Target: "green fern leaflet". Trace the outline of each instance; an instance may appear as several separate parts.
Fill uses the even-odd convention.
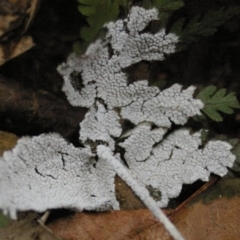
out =
[[[198,41],[199,39],[200,38],[212,35],[217,31],[219,26],[220,26],[233,16],[239,13],[240,9],[239,7],[231,7],[227,9],[221,8],[216,11],[210,11],[207,13],[202,17],[198,15],[193,18],[184,26],[186,20],[183,18],[180,19],[173,24],[170,31],[176,33],[179,37],[180,35],[180,40],[183,44],[187,44]]]
[[[159,10],[159,17],[164,26],[161,27],[165,27],[165,25],[172,13],[185,5],[183,0],[143,0],[142,2],[142,6],[147,9],[156,8]]]
[[[240,106],[237,100],[234,92],[227,93],[227,90],[224,88],[217,90],[216,86],[211,85],[207,87],[206,87],[201,90],[197,96],[197,98],[201,100],[204,104],[204,108],[202,110],[208,117],[215,121],[219,122],[223,121],[223,119],[219,112],[219,111],[227,114],[231,114],[234,112],[233,108],[240,108]]]
[[[80,32],[80,37],[87,42],[92,42],[96,37],[99,31],[105,23],[107,23],[111,21],[115,21],[118,17],[119,13],[119,8],[120,6],[125,7],[129,4],[127,0],[77,0],[80,4],[78,7],[79,12],[83,15],[86,16],[86,21],[87,19],[88,26],[83,27]]]

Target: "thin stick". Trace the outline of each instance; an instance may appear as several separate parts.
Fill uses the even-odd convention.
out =
[[[42,226],[44,226],[50,214],[50,210],[46,211],[43,215],[38,221]]]
[[[218,178],[215,176],[213,177],[199,189],[187,199],[171,212],[171,217],[174,213],[175,214],[179,211],[185,207],[193,200],[203,192],[207,189],[213,184],[217,181]]]
[[[128,169],[120,163],[121,162],[114,157],[110,148],[102,145],[97,146],[97,152],[99,157],[105,160],[112,165],[116,172],[131,188],[134,192],[143,202],[153,214],[157,219],[159,221],[163,224],[165,228],[169,233],[175,240],[184,240],[183,236],[181,234],[177,229],[165,215],[160,208],[159,208],[154,200],[149,194],[148,190],[144,187],[143,187],[133,178],[132,177]]]

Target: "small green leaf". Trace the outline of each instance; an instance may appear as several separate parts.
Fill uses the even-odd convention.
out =
[[[89,26],[84,26],[80,31],[80,37],[84,40],[88,42],[90,42],[94,40],[102,27],[104,24],[117,19],[119,14],[119,6],[125,4],[125,5],[129,2],[125,0],[100,0],[102,1],[96,0],[77,0],[80,4],[78,7],[79,12],[88,18],[86,18],[88,25]]]
[[[228,106],[218,106],[218,110],[222,112],[227,114],[231,114],[234,113],[233,109]]]
[[[206,87],[201,91],[200,92],[197,96],[197,98],[203,100],[201,101],[206,102],[204,101],[210,99],[210,98],[212,94],[214,94],[215,91],[216,93],[217,87],[213,85],[209,85],[211,86]]]
[[[226,94],[226,90],[227,89],[223,88],[219,90],[213,95],[212,99],[216,99],[223,98]]]
[[[215,108],[211,107],[205,107],[204,105],[204,109],[201,110],[210,118],[214,121],[219,122],[223,121],[223,119],[219,113],[217,112]]]
[[[79,12],[85,16],[89,16],[88,17],[95,14],[96,12],[96,8],[92,6],[81,6],[83,5],[79,6],[78,7]]]
[[[127,7],[129,7],[130,3],[130,0],[118,0],[120,6]]]
[[[227,90],[224,88],[217,90],[216,86],[211,85],[202,89],[197,96],[197,98],[201,100],[204,104],[204,108],[202,110],[208,117],[215,121],[220,122],[224,119],[223,118],[218,111],[222,112],[226,114],[230,114],[234,113],[233,108],[238,108],[240,107],[234,92],[231,92],[227,94]]]
[[[5,226],[9,223],[10,219],[6,216],[4,215],[0,212],[0,228],[4,227]]]
[[[95,27],[96,28],[82,27],[81,32],[80,30],[80,35],[82,38],[84,40],[88,42],[90,42],[94,39],[97,34],[99,30],[99,28]]]
[[[159,11],[159,17],[161,21],[161,23],[166,23],[169,18],[173,12],[180,8],[184,6],[184,1],[182,0],[151,0],[153,1],[146,0],[142,0],[142,6],[147,9],[150,9],[154,7],[158,9]],[[164,24],[163,25],[164,27]]]

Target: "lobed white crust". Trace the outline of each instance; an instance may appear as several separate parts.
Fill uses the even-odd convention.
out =
[[[223,177],[227,172],[227,168],[232,166],[236,157],[231,152],[231,145],[222,141],[211,141],[201,150],[201,143],[200,134],[196,133],[191,135],[189,129],[181,129],[172,133],[163,140],[160,143],[153,147],[149,157],[144,161],[140,161],[137,159],[141,158],[142,151],[139,152],[140,157],[135,150],[136,157],[132,153],[134,148],[128,143],[136,136],[142,139],[137,142],[142,142],[146,141],[145,145],[148,144],[149,137],[145,138],[137,133],[135,133],[121,145],[126,151],[124,156],[131,172],[136,179],[144,186],[150,185],[154,188],[158,189],[161,193],[161,199],[158,203],[160,207],[165,207],[170,199],[178,196],[182,188],[182,184],[190,184],[199,179],[203,181],[208,181],[211,172]]]
[[[74,55],[70,55],[66,63],[62,64],[58,68],[59,73],[64,77],[64,85],[63,90],[66,94],[70,103],[75,106],[79,106],[88,107],[92,106],[95,98],[101,98],[109,109],[126,106],[138,99],[143,100],[150,99],[160,92],[157,87],[149,87],[147,81],[140,81],[132,84],[128,84],[127,77],[122,69],[143,60],[164,60],[164,54],[175,52],[175,46],[178,41],[178,37],[173,34],[166,34],[164,29],[154,34],[141,32],[151,21],[157,19],[158,13],[156,9],[148,10],[138,7],[133,7],[130,12],[127,18],[123,20],[119,20],[114,23],[112,22],[106,25],[108,30],[105,43],[98,40],[90,46],[83,57]],[[71,81],[71,73],[73,70],[81,75],[83,86],[81,90],[74,90]],[[77,64],[71,63],[76,60]]]
[[[191,117],[200,114],[200,109],[202,109],[204,105],[201,101],[197,99],[193,99],[192,95],[193,95],[195,89],[196,88],[192,86],[182,91],[182,86],[178,84],[174,84],[173,86],[167,89],[160,92],[155,96],[145,101],[140,98],[136,101],[121,109],[121,114],[123,118],[129,120],[136,125],[143,121],[147,121],[151,122],[160,127],[171,127],[172,122],[182,125],[186,123],[189,117]]]
[[[160,128],[158,128],[151,130],[152,124],[148,122],[145,122],[140,124],[135,128],[132,131],[128,132],[128,136],[129,136],[123,143],[119,143],[119,146],[123,147],[126,151],[125,155],[124,155],[126,159],[131,159],[135,161],[143,161],[149,158],[154,144],[155,144],[161,140],[166,132],[166,129]]]
[[[98,102],[97,101],[96,106],[92,106],[88,112],[85,116],[84,120],[80,123],[80,138],[81,142],[86,144],[86,140],[90,140],[94,142],[98,141],[102,141],[109,145],[112,150],[114,150],[115,144],[115,140],[111,137],[119,137],[122,131],[122,129],[120,123],[120,118],[115,110],[107,110],[104,106],[104,105]]]
[[[63,89],[72,105],[77,106],[89,107],[93,106],[95,99],[98,98],[102,100],[109,110],[117,107],[121,107],[121,117],[130,121],[135,124],[147,121],[151,122],[160,127],[170,127],[172,122],[179,124],[184,124],[189,117],[199,114],[204,104],[199,100],[193,99],[194,87],[183,90],[180,84],[176,84],[162,92],[156,87],[148,86],[148,81],[144,80],[128,84],[127,77],[122,69],[143,60],[163,60],[166,53],[171,53],[175,51],[175,46],[179,39],[173,34],[166,34],[164,28],[155,34],[147,33],[141,33],[151,21],[157,19],[158,13],[156,9],[148,10],[138,7],[133,7],[126,19],[110,23],[106,25],[108,32],[106,36],[108,45],[100,41],[90,45],[84,57],[78,57],[71,54],[66,64],[62,64],[58,69],[65,79]],[[74,89],[70,80],[72,70],[81,74],[83,87],[81,90]],[[109,44],[114,52],[111,54],[109,50]],[[87,117],[93,116],[92,109]]]
[[[167,130],[173,123],[182,125],[186,123],[189,117],[199,114],[204,105],[201,101],[193,98],[195,87],[191,86],[183,90],[181,85],[177,84],[161,92],[157,87],[148,86],[148,80],[143,80],[129,84],[123,69],[143,60],[164,60],[164,54],[174,53],[178,37],[173,34],[165,34],[165,28],[154,34],[144,31],[150,22],[158,19],[158,13],[156,9],[148,10],[138,7],[133,7],[126,19],[120,20],[106,24],[107,32],[105,42],[98,41],[89,47],[84,57],[78,57],[77,61],[79,65],[70,62],[74,60],[71,55],[67,63],[71,69],[61,70],[65,65],[59,68],[62,75],[67,75],[63,89],[73,105],[91,107],[84,120],[81,124],[80,139],[85,145],[89,139],[94,142],[101,140],[108,144],[112,151],[115,147],[114,137],[119,137],[121,133],[120,119],[128,120],[137,126],[124,137],[128,137],[125,141],[118,144],[126,150],[124,156],[132,173],[143,186],[150,185],[162,192],[162,199],[158,206],[164,206],[168,203],[168,199],[178,196],[184,183],[191,183],[199,179],[206,181],[211,172],[223,176],[227,170],[227,166],[231,166],[235,158],[230,151],[230,145],[221,141],[209,142],[204,149],[199,149],[201,142],[199,134],[191,134],[185,129],[177,131],[169,135],[166,139],[162,140]],[[72,68],[81,75],[83,87],[80,91],[75,91],[70,82]],[[120,117],[114,109],[120,108]],[[100,98],[104,105],[95,100]]]
[[[44,134],[37,137],[29,138],[26,137],[19,140],[15,148],[11,151],[6,151],[0,161],[0,207],[5,214],[9,214],[11,218],[16,219],[17,211],[34,210],[40,212],[46,211],[47,209],[62,208],[74,209],[80,211],[85,210],[97,210],[101,211],[113,208],[118,210],[119,206],[115,198],[114,180],[115,172],[110,166],[103,161],[95,161],[91,152],[90,148],[76,148],[67,142],[57,134]]]

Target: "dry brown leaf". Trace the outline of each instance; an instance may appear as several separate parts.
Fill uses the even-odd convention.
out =
[[[223,197],[214,201],[209,204],[203,204],[199,202],[185,209],[180,212],[174,218],[174,222],[178,228],[187,239],[196,240],[239,240],[240,238],[240,198],[235,197],[228,199]]]
[[[29,36],[25,36],[21,37],[27,30],[35,15],[39,6],[40,0],[2,0],[0,3],[0,66],[2,65],[11,59],[16,57],[25,52],[34,46],[33,39]]]
[[[94,239],[103,240],[126,240],[130,239],[139,240],[172,240],[161,224],[157,223],[154,218],[148,210],[133,210],[129,211],[115,211],[108,213],[80,213],[70,218],[57,220],[48,226],[58,235],[66,240],[75,240],[79,239],[86,240]],[[187,240],[240,240],[240,198],[236,197],[229,199],[222,197],[208,204],[204,204],[200,201],[183,209],[171,216],[173,222],[186,239]]]
[[[31,22],[33,19],[39,7],[41,0],[31,0],[30,3],[30,4],[26,12],[29,14],[29,17],[25,25],[24,33],[26,31],[31,23]]]
[[[33,213],[26,213],[17,221],[12,221],[9,225],[5,227],[0,229],[0,239],[3,240],[61,240],[61,238],[60,238],[55,235],[46,227],[44,227],[37,222],[38,217],[39,219],[39,214]]]
[[[24,36],[17,41],[13,41],[7,44],[4,44],[0,45],[0,66],[2,65],[11,59],[14,58],[30,49],[31,48],[35,45],[33,41],[32,37],[28,36]]]
[[[4,41],[5,42],[9,41],[9,39],[16,35],[17,37],[23,34],[28,28],[33,18],[37,11],[38,7],[40,3],[40,0],[1,0],[0,3],[0,41]]]
[[[6,32],[9,31],[10,27],[11,29],[11,24],[15,21],[16,21],[18,17],[16,15],[12,15],[8,14],[3,16],[0,15],[0,38],[3,37]]]
[[[204,204],[200,201],[179,211],[172,219],[173,222],[181,233],[182,233],[186,240],[240,240],[240,198],[236,197],[229,199],[223,197],[214,201],[209,204]],[[170,240],[172,239],[159,223],[157,224],[148,229],[147,229],[133,240],[152,240],[157,239],[166,240]]]
[[[0,156],[2,155],[4,151],[10,150],[16,145],[18,138],[17,136],[11,133],[0,131]]]
[[[142,231],[147,228],[151,227],[153,225],[157,222],[151,213],[147,210],[122,210],[120,211],[116,211],[101,213],[78,213],[71,217],[57,220],[48,225],[53,231],[57,235],[61,237],[66,240],[88,240],[92,239],[103,240],[120,240],[125,239],[127,240],[132,239]]]

